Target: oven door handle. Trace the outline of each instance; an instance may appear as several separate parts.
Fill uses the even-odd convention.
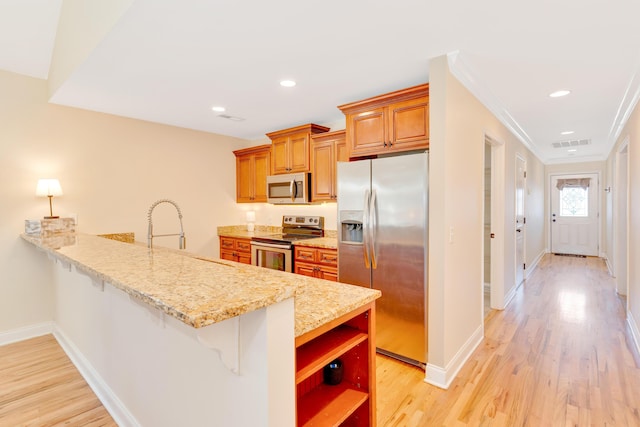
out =
[[[270,243],[256,242],[252,242],[251,244],[252,246],[274,248],[286,250],[290,249],[292,248],[288,245],[276,244]]]

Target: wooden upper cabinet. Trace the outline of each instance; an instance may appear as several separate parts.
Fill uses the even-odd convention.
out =
[[[310,136],[314,134],[321,133],[329,131],[329,128],[313,124],[309,124],[266,134],[272,140],[271,171],[272,174],[281,174],[301,172],[310,172]]]
[[[388,153],[421,149],[427,149],[429,145],[429,84],[421,85],[367,99],[338,107],[345,114],[347,127],[346,131],[347,149],[349,158],[354,158]]]
[[[236,200],[238,203],[265,202],[267,201],[266,179],[269,174],[271,161],[271,144],[233,151],[236,157]]]
[[[346,148],[346,133],[344,129],[340,131],[330,132],[314,135],[311,138],[311,177],[312,187],[311,202],[324,201],[336,201],[337,197],[337,161],[348,161],[348,156]]]

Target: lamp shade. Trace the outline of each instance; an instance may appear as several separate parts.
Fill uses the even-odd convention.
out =
[[[37,185],[36,192],[36,196],[61,196],[63,193],[58,179],[39,179]]]
[[[249,222],[255,222],[256,220],[256,218],[255,211],[247,211],[246,214],[246,221]]]

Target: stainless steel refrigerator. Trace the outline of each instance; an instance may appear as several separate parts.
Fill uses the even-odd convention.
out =
[[[427,294],[428,152],[375,159],[338,163],[338,267],[339,281],[381,290],[383,296],[376,301],[376,343],[378,351],[424,368],[427,355]]]

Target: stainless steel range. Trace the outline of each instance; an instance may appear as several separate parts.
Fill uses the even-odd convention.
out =
[[[293,272],[293,242],[301,240],[320,237],[324,237],[324,217],[320,216],[302,216],[284,215],[282,221],[282,233],[274,234],[252,238],[251,246],[252,250],[251,260],[253,265],[289,272]]]

